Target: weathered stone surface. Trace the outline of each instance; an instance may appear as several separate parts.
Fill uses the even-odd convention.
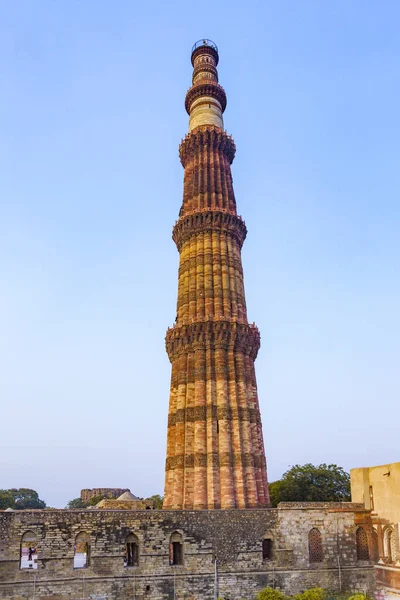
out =
[[[129,488],[95,488],[91,489],[82,489],[80,495],[82,502],[89,502],[94,498],[100,497],[105,498],[117,498],[125,492],[130,492]]]
[[[136,511],[54,510],[0,513],[0,598],[4,600],[33,598],[34,585],[36,598],[55,600],[90,598],[94,600],[127,600],[135,595],[137,599],[173,600],[175,587],[176,598],[212,600],[214,584],[214,560],[217,559],[218,595],[233,599],[250,598],[265,585],[276,585],[288,593],[295,593],[316,585],[338,590],[341,582],[343,590],[361,589],[372,593],[374,589],[373,563],[357,561],[356,530],[360,523],[369,531],[370,527],[369,513],[352,504],[336,506],[315,503],[291,509],[287,504],[281,509],[235,510]],[[34,571],[19,568],[21,538],[26,531],[32,531],[38,539],[38,569]],[[75,537],[85,531],[90,537],[90,565],[85,569],[73,569]],[[323,562],[311,565],[308,559],[308,533],[313,526],[321,530],[324,555]],[[139,566],[124,567],[125,540],[131,532],[137,537],[139,544]],[[170,536],[178,531],[183,537],[183,565],[170,566]],[[272,560],[262,560],[262,540],[266,537],[272,540]]]

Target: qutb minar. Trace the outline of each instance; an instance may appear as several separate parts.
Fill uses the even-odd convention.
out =
[[[166,469],[164,509],[211,509],[252,508],[269,506],[269,498],[265,455],[254,364],[260,345],[260,335],[256,326],[248,323],[245,298],[241,251],[247,232],[245,223],[237,213],[230,166],[235,156],[235,141],[224,131],[223,116],[226,105],[226,94],[218,82],[218,48],[209,40],[201,40],[193,46],[191,57],[193,68],[192,85],[186,95],[185,106],[189,116],[189,131],[179,148],[181,162],[184,168],[184,194],[178,220],[173,229],[173,238],[180,254],[178,285],[177,315],[174,326],[167,331],[166,346],[172,369],[168,424]]]
[[[165,495],[163,510],[151,510],[152,500],[141,501],[124,489],[95,488],[82,490],[82,497],[112,493],[110,497],[87,509],[0,510],[0,600],[37,598],[52,600],[79,598],[118,600],[175,600],[183,599],[200,600],[252,598],[265,587],[277,588],[291,597],[313,587],[325,588],[334,598],[365,590],[373,599],[376,587],[372,558],[375,546],[371,515],[362,502],[280,502],[276,508],[269,507],[266,465],[254,365],[260,343],[259,331],[247,321],[241,253],[247,227],[237,214],[230,167],[235,153],[234,141],[222,128],[227,96],[217,80],[218,49],[210,40],[201,40],[192,48],[193,84],[186,96],[186,109],[190,116],[189,131],[179,149],[184,171],[184,196],[179,216],[172,233],[180,255],[176,324],[166,332],[166,345],[172,367],[167,446]],[[365,488],[363,480],[359,486],[362,500]]]

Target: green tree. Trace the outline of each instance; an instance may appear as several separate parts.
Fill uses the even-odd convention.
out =
[[[85,508],[87,507],[87,503],[83,502],[81,498],[79,497],[68,502],[66,508],[69,509]]]
[[[150,500],[154,501],[155,509],[162,509],[163,503],[163,497],[158,494],[157,494],[148,498],[148,500]]]
[[[27,488],[13,488],[6,490],[0,490],[0,508],[4,509],[11,508],[15,510],[30,509],[42,509],[46,507],[46,503],[44,501],[39,499],[38,493],[34,490]]]
[[[97,505],[100,501],[104,499],[106,497],[103,495],[98,495],[100,496],[95,496],[88,501],[87,506],[93,506]]]
[[[66,508],[69,509],[73,509],[86,508],[90,506],[94,506],[100,502],[105,497],[102,495],[98,496],[96,496],[92,498],[87,502],[85,502],[79,497],[72,500],[68,502]]]
[[[0,509],[14,508],[15,506],[15,501],[13,496],[11,492],[11,490],[0,490]]]
[[[350,492],[350,476],[343,468],[333,464],[328,465],[324,464],[316,466],[309,463],[304,465],[295,465],[285,472],[281,479],[270,484],[269,488],[272,506],[276,507],[279,502],[314,502],[349,501],[351,497]]]

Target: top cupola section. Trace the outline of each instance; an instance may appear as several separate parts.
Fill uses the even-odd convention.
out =
[[[213,125],[223,129],[223,119],[222,115],[226,107],[226,95],[224,90],[218,83],[218,75],[217,66],[219,61],[218,48],[211,40],[203,39],[194,44],[191,55],[191,61],[193,66],[192,87],[188,90],[185,100],[185,107],[189,115],[189,130],[191,131],[201,125]]]

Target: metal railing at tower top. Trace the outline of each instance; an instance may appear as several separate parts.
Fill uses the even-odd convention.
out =
[[[194,44],[192,48],[192,53],[198,48],[203,46],[207,46],[213,48],[218,54],[218,48],[216,44],[210,40],[206,39],[201,39]]]

